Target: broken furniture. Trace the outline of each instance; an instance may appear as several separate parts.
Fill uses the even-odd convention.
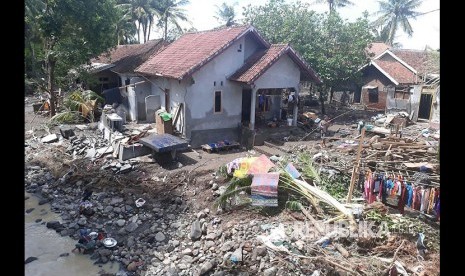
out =
[[[166,134],[153,134],[146,137],[139,139],[139,143],[151,149],[155,157],[155,153],[165,153],[170,152],[172,159],[176,159],[176,151],[180,149],[184,149],[188,147],[187,141],[173,135],[165,133]]]
[[[220,141],[216,143],[205,144],[200,147],[205,151],[209,153],[216,152],[233,149],[233,148],[237,148],[241,145],[237,142],[231,141],[233,142],[231,142],[227,140],[223,140],[225,141]]]

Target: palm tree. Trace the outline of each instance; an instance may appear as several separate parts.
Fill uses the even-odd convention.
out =
[[[349,0],[316,0],[315,3],[327,3],[329,8],[329,12],[331,13],[337,10],[336,9],[336,8],[340,8],[350,6],[355,4]]]
[[[380,10],[376,13],[382,15],[372,24],[376,27],[381,27],[387,34],[387,38],[385,42],[390,45],[392,45],[399,25],[402,27],[403,31],[407,33],[410,38],[413,34],[413,30],[410,24],[409,19],[416,19],[417,16],[421,14],[415,10],[422,4],[422,0],[385,0],[380,2],[379,0]]]
[[[227,3],[223,2],[221,6],[217,6],[217,10],[215,18],[222,23],[223,23],[227,26],[231,26],[236,23],[235,22],[235,18],[236,16],[235,11],[233,5],[228,5]]]
[[[134,43],[135,39],[135,36],[137,32],[137,28],[133,19],[131,12],[127,7],[121,6],[117,6],[119,14],[119,19],[116,26],[117,40],[117,45]]]
[[[177,29],[181,31],[182,27],[179,24],[179,20],[189,22],[187,17],[186,12],[182,7],[189,4],[189,0],[164,0],[159,2],[158,7],[158,11],[160,15],[160,19],[159,24],[163,29],[163,37],[166,41],[168,30],[168,23],[174,24]]]

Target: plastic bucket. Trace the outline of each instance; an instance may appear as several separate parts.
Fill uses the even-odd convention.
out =
[[[288,126],[292,126],[293,119],[292,118],[288,118],[290,119],[287,119]]]

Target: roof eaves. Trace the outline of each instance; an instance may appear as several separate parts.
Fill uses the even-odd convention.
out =
[[[192,74],[199,69],[204,65],[230,47],[233,43],[237,41],[249,33],[254,33],[255,35],[259,40],[266,48],[270,48],[270,43],[266,42],[256,30],[253,26],[250,26],[238,35],[233,39],[228,42],[215,52],[208,57],[197,64],[193,66],[186,72],[179,77],[177,78],[180,80]]]
[[[265,72],[285,53],[286,53],[289,48],[289,45],[285,45],[287,46],[285,47],[279,51],[277,55],[264,66],[251,80],[247,82],[247,84],[251,84],[253,83]]]
[[[316,72],[308,65],[305,61],[292,47],[288,46],[289,50],[292,54],[294,56],[295,62],[300,63],[301,67],[302,67],[310,73],[315,79],[316,80],[316,84],[322,84],[323,82]]]

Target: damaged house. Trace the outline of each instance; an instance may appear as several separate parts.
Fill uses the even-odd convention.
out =
[[[437,96],[439,91],[437,86],[431,85],[431,80],[439,78],[439,69],[438,65],[432,64],[430,58],[430,52],[426,51],[402,49],[396,49],[386,48],[380,53],[378,52],[384,48],[378,44],[373,52],[375,55],[369,63],[364,66],[361,70],[363,74],[363,86],[355,92],[353,103],[358,104],[362,104],[368,108],[378,110],[384,110],[388,113],[393,112],[404,111],[410,114],[410,119],[415,121],[419,118],[429,120],[431,119],[435,109],[434,104],[438,102]]]
[[[129,113],[129,101],[134,99],[128,96],[128,92],[126,86],[131,83],[131,79],[139,76],[133,70],[143,63],[151,56],[161,50],[165,46],[169,43],[160,38],[154,40],[150,40],[143,44],[137,44],[119,45],[108,53],[105,53],[91,60],[91,68],[90,73],[95,77],[96,82],[89,85],[89,89],[105,96],[106,103],[111,104],[115,102],[122,105],[122,107],[126,113]],[[139,114],[131,113],[131,120],[137,120],[137,115],[139,115],[141,120],[145,120],[145,110]]]
[[[315,83],[322,83],[318,76],[290,45],[286,44],[273,45],[264,40],[252,25],[227,27],[206,31],[187,33],[152,56],[133,71],[140,76],[130,77],[130,84],[127,88],[129,98],[129,113],[140,116],[129,116],[133,119],[140,120],[145,110],[147,122],[153,122],[153,114],[147,111],[162,108],[173,115],[173,128],[194,147],[213,141],[227,139],[237,141],[242,125],[254,130],[257,116],[281,118],[281,108],[283,93],[289,93],[298,98],[300,80],[311,81]],[[297,112],[297,105],[295,105],[292,114],[287,115],[292,118],[292,124],[296,126]]]

